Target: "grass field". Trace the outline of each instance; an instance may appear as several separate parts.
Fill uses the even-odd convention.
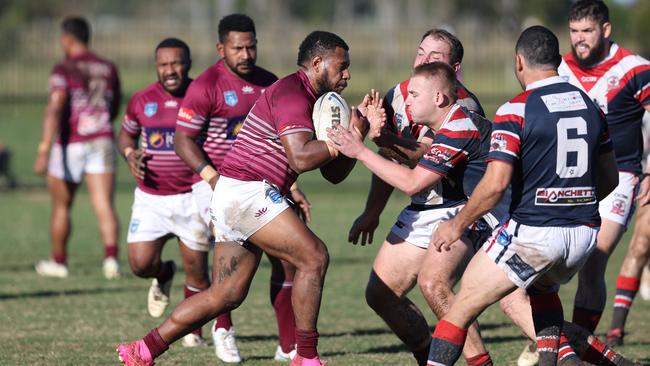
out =
[[[0,141],[9,147],[14,154],[13,168],[24,188],[13,191],[0,191],[0,230],[3,240],[0,250],[0,365],[94,365],[117,364],[114,349],[117,342],[142,336],[160,322],[146,314],[146,298],[149,281],[131,276],[125,258],[125,243],[121,242],[123,277],[115,281],[105,281],[101,273],[102,251],[93,214],[85,190],[80,191],[73,213],[73,232],[69,248],[70,276],[64,280],[41,278],[34,273],[33,263],[49,255],[48,229],[49,199],[41,179],[31,175],[31,167],[40,133],[41,104],[0,105]],[[345,242],[349,226],[364,206],[369,176],[366,169],[358,167],[349,179],[338,186],[329,185],[316,174],[307,174],[299,179],[314,206],[312,229],[329,245],[331,263],[326,283],[319,325],[321,354],[334,365],[412,365],[410,355],[376,315],[366,306],[363,294],[371,263],[380,243],[367,247],[353,246]],[[268,298],[269,264],[263,260],[247,300],[234,314],[241,351],[247,365],[275,365],[272,356],[277,343],[275,322]],[[497,365],[513,365],[524,343],[519,331],[495,308],[491,308],[480,318],[484,339]],[[650,336],[645,332],[650,326],[650,303],[637,298],[629,319],[625,346],[619,349],[622,353],[641,362],[650,363]],[[175,344],[159,361],[159,365],[202,364],[219,364],[211,348],[187,349]],[[124,162],[120,161],[116,202],[123,233],[129,219],[133,184],[125,169]],[[381,242],[407,198],[396,193],[383,216],[375,240]],[[629,239],[628,233],[610,263],[608,274],[609,293],[611,298],[616,275]],[[567,317],[571,314],[572,299],[576,284],[574,280],[561,291]],[[181,300],[183,277],[181,273],[175,280],[172,291],[172,307]],[[435,319],[415,290],[413,297],[434,326]],[[612,309],[609,303],[598,331],[602,335],[609,323]],[[171,240],[165,252],[165,257],[178,259],[178,248]]]

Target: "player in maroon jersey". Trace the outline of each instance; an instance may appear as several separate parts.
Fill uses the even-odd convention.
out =
[[[103,267],[104,276],[108,279],[119,278],[119,268],[117,259],[118,245],[118,222],[113,202],[115,158],[112,123],[120,104],[120,85],[116,67],[110,62],[97,56],[89,49],[90,27],[84,18],[70,17],[63,21],[60,41],[66,56],[65,60],[54,67],[49,79],[49,96],[43,121],[43,132],[33,170],[40,175],[47,173],[48,188],[52,199],[52,211],[50,225],[50,233],[52,244],[52,258],[37,262],[36,272],[42,276],[67,277],[67,243],[70,233],[70,211],[79,183],[85,178],[93,208],[97,217],[99,229],[105,252]]]
[[[642,172],[642,119],[644,112],[650,110],[650,62],[622,47],[610,39],[612,29],[607,6],[601,0],[582,0],[573,4],[569,13],[569,28],[572,51],[564,56],[559,72],[565,79],[583,90],[598,104],[605,114],[614,146],[619,174],[619,184],[614,192],[599,204],[600,215],[603,221],[598,237],[596,249],[580,272],[574,306],[573,321],[591,331],[595,331],[606,302],[605,272],[608,259],[624,233],[634,210],[635,202],[641,206],[648,202],[650,182]],[[643,263],[634,263],[631,259],[625,261],[617,280],[613,319],[608,339],[614,344],[622,342],[625,319],[634,296],[638,289]],[[636,190],[639,184],[638,196]]]
[[[158,81],[135,93],[129,102],[118,140],[118,149],[124,156],[137,183],[127,239],[129,263],[134,273],[140,277],[153,279],[149,290],[147,308],[152,317],[161,317],[169,303],[170,289],[176,266],[172,260],[162,262],[161,258],[163,247],[168,239],[173,236],[177,237],[186,277],[184,292],[186,298],[209,287],[207,256],[212,240],[209,228],[201,213],[201,206],[192,191],[192,186],[199,178],[175,153],[173,139],[177,116],[181,101],[191,80],[188,75],[191,64],[190,48],[180,39],[168,38],[159,43],[155,52]],[[188,348],[204,344],[200,328],[183,337],[182,344]],[[143,141],[138,149],[138,138]]]
[[[325,244],[315,236],[289,207],[284,197],[289,191],[299,173],[319,168],[324,177],[333,182],[341,182],[355,165],[353,160],[340,156],[324,142],[313,138],[314,128],[311,116],[313,105],[319,96],[329,91],[342,92],[350,78],[348,46],[340,37],[328,32],[316,31],[307,36],[300,46],[297,72],[283,78],[267,89],[249,113],[236,141],[220,168],[211,206],[211,216],[219,243],[215,246],[213,280],[210,289],[184,301],[163,324],[151,331],[141,340],[119,346],[118,351],[123,361],[130,365],[139,362],[144,365],[152,365],[154,359],[165,351],[171,343],[193,328],[204,323],[216,315],[237,307],[245,297],[263,251],[285,259],[296,267],[292,296],[296,325],[297,354],[292,361],[292,365],[321,365],[317,352],[318,334],[316,326],[328,256]],[[367,129],[354,110],[350,128]]]

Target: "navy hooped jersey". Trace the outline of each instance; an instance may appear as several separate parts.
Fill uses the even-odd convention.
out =
[[[434,136],[431,148],[419,161],[418,165],[444,177],[438,183],[426,190],[412,197],[411,209],[419,210],[452,207],[465,203],[484,174],[486,166],[485,160],[489,150],[491,126],[491,122],[478,114],[469,111],[463,107],[455,104],[449,112],[448,116]],[[507,206],[500,205],[491,213],[500,220],[507,212]]]
[[[510,207],[510,216],[519,223],[531,226],[553,226],[600,225],[597,201],[596,187],[598,168],[598,155],[613,150],[605,118],[601,111],[584,92],[557,76],[531,83],[526,90],[498,109],[494,120],[488,161],[497,160],[513,164],[514,169],[512,181],[512,201]]]
[[[650,62],[643,58],[619,46],[615,43],[611,43],[609,55],[601,62],[590,69],[583,69],[579,66],[572,53],[567,53],[558,69],[559,74],[569,82],[585,91],[591,99],[598,104],[606,116],[616,156],[617,163],[619,170],[635,173],[641,173],[641,161],[643,150],[641,127],[644,110],[644,106],[650,105]]]

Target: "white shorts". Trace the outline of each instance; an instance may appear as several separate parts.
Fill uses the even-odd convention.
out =
[[[455,207],[449,208],[422,210],[414,210],[407,207],[400,214],[395,224],[391,229],[391,233],[397,236],[407,242],[418,247],[426,249],[429,247],[432,235],[437,228],[440,222],[448,220],[456,216],[465,205],[460,205]],[[464,235],[470,240],[472,245],[478,244],[482,244],[487,235],[480,232],[491,232],[490,228],[484,220],[480,220],[477,224],[467,229]]]
[[[418,247],[425,249],[429,247],[432,235],[440,222],[453,218],[465,205],[449,208],[423,210],[419,211],[406,208],[399,215],[396,222],[391,229],[391,233],[397,236],[407,242]]]
[[[210,205],[213,192],[212,189],[208,183],[202,180],[197,182],[192,185],[192,195],[198,208],[199,208],[199,212],[206,225],[210,225]]]
[[[215,242],[233,241],[242,244],[254,233],[273,219],[283,211],[289,207],[286,199],[275,186],[265,181],[242,181],[227,177],[220,176],[215,187],[210,207],[210,215],[214,228]]]
[[[134,194],[134,200],[131,219],[129,226],[127,239],[127,243],[135,243],[153,241],[171,234],[176,236],[190,249],[197,251],[207,252],[211,246],[209,227],[202,218],[198,207],[191,192],[172,195],[153,195],[136,188]]]
[[[575,273],[580,269],[595,247],[598,228],[585,226],[569,227],[537,227],[520,224],[510,219],[506,224],[494,230],[492,236],[483,244],[483,249],[487,254],[506,274],[511,281],[517,286],[525,289],[529,287],[542,275],[546,276],[558,285],[568,282]]]
[[[58,143],[53,145],[50,154],[48,168],[48,175],[74,183],[80,183],[84,174],[92,174],[111,173],[115,171],[115,163],[116,155],[113,138],[103,137],[91,141],[70,143],[64,146]]]
[[[599,202],[599,213],[602,219],[606,219],[618,223],[626,228],[631,218],[635,208],[634,199],[635,199],[636,175],[628,172],[619,172],[619,183],[617,186],[606,198]]]

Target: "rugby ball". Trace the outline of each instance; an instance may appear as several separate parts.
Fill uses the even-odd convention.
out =
[[[320,97],[315,103],[313,108],[312,117],[315,132],[317,140],[326,141],[328,140],[326,128],[340,127],[347,129],[350,121],[350,110],[346,101],[337,92],[328,92]]]

